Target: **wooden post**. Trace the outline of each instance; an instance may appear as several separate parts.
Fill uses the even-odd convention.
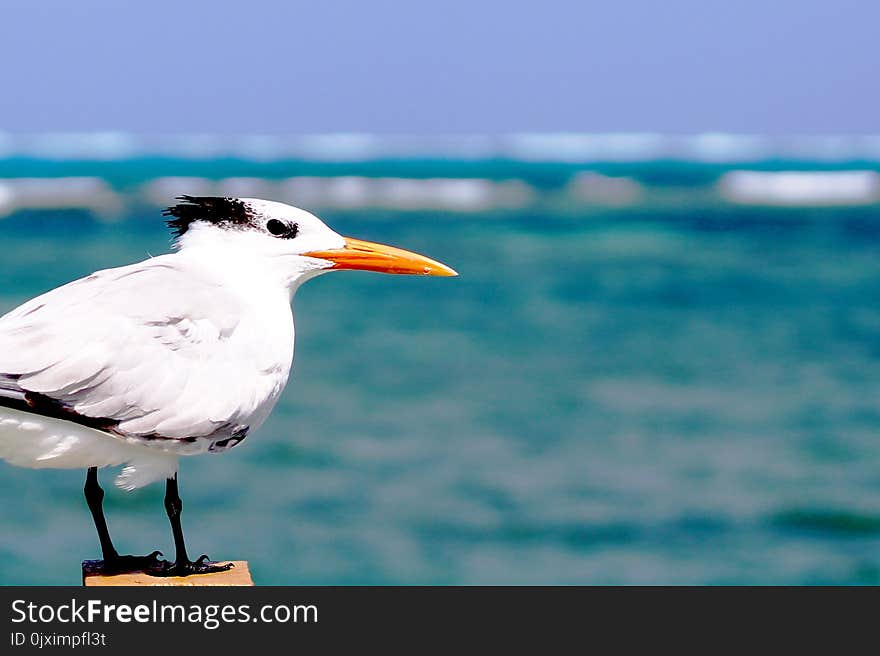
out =
[[[83,585],[87,587],[114,586],[253,586],[254,584],[250,574],[247,561],[232,561],[233,567],[226,571],[207,574],[197,574],[184,577],[167,576],[152,576],[143,572],[135,572],[111,575],[105,575],[100,572],[100,564],[103,561],[87,560],[82,562],[82,573]]]

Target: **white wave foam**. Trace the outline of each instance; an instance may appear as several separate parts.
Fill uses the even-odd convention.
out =
[[[648,161],[662,157],[667,150],[668,139],[662,135],[651,133],[590,134],[572,133],[551,133],[545,134],[523,133],[508,136],[502,140],[501,155],[517,160],[535,162],[559,162],[574,163],[600,161]]]
[[[305,207],[346,209],[365,208],[400,210],[437,210],[466,212],[521,208],[533,202],[536,193],[527,183],[518,180],[496,181],[481,179],[435,178],[431,179],[373,178],[354,176],[326,177],[311,177],[305,176],[276,181],[254,178],[228,178],[215,181],[204,178],[162,177],[141,186],[139,195],[142,200],[156,206],[167,205],[173,198],[182,194],[258,197],[271,198]]]
[[[148,204],[161,207],[171,205],[173,200],[180,195],[185,194],[196,196],[205,196],[216,195],[215,182],[206,178],[194,177],[168,176],[158,178],[143,184],[139,189],[137,194],[140,199]]]
[[[858,161],[880,161],[880,135],[854,136],[845,135],[771,137],[716,132],[690,135],[667,135],[655,133],[522,133],[496,136],[476,135],[421,136],[413,135],[378,135],[363,133],[339,133],[304,135],[137,135],[119,132],[84,133],[7,134],[0,137],[0,157],[20,156],[59,160],[77,159],[101,161],[153,156],[192,159],[231,157],[263,162],[290,159],[327,162],[360,162],[384,159],[443,159],[476,160],[499,158],[530,162],[586,163],[599,161],[638,162],[664,160],[729,163],[775,160]]]
[[[829,162],[862,161],[880,161],[880,137],[875,135],[855,136],[798,136],[776,137],[723,133],[706,133],[690,135],[668,135],[653,133],[622,133],[600,134],[565,133],[527,133],[507,136],[500,140],[500,155],[523,161],[538,162],[588,163],[600,161],[617,162],[648,162],[662,160],[725,163],[750,162],[773,160],[809,160]]]
[[[635,180],[624,176],[613,177],[590,171],[585,171],[574,176],[567,186],[567,191],[570,198],[579,204],[586,203],[593,205],[618,206],[630,206],[643,198],[644,188]]]
[[[703,133],[689,138],[682,146],[680,157],[706,162],[755,161],[770,158],[773,153],[773,147],[769,140],[761,137],[746,135],[735,135],[723,133]]]
[[[792,206],[854,205],[880,203],[880,173],[868,170],[848,171],[795,171],[773,172],[741,169],[725,173],[713,186],[703,185],[668,188],[649,185],[626,176],[610,176],[593,171],[579,172],[562,188],[538,189],[523,180],[494,180],[483,178],[417,178],[346,176],[329,177],[299,176],[279,180],[250,177],[232,177],[216,180],[203,177],[159,177],[132,188],[115,189],[105,180],[95,177],[23,178],[0,179],[0,216],[21,209],[83,208],[103,216],[120,215],[128,202],[163,208],[182,194],[270,198],[319,211],[323,209],[380,209],[400,211],[439,210],[453,212],[487,212],[539,207],[582,213],[594,208],[622,208],[654,203],[667,207],[693,207],[725,201],[740,204]]]
[[[20,178],[0,179],[0,217],[22,209],[84,209],[104,217],[118,215],[123,205],[121,197],[102,179],[93,177],[66,177],[62,178]]]
[[[88,160],[111,161],[134,157],[142,152],[142,146],[134,135],[120,132],[96,132],[94,133],[46,133],[15,138],[12,142],[13,154],[49,160]]]
[[[717,184],[722,197],[735,203],[792,206],[839,205],[868,204],[880,202],[880,174],[873,171],[826,171],[810,172],[798,171],[776,172],[738,170],[724,174]]]

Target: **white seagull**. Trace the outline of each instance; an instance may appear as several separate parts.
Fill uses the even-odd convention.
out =
[[[85,495],[99,535],[105,572],[144,570],[157,575],[184,575],[228,569],[202,556],[193,563],[187,555],[179,518],[182,506],[176,485],[179,456],[225,452],[243,441],[264,422],[287,384],[294,352],[293,295],[302,282],[335,269],[358,269],[403,274],[454,276],[457,272],[438,262],[400,249],[340,236],[310,212],[284,204],[259,199],[181,196],[178,204],[164,211],[176,237],[174,252],[131,265],[100,271],[43,294],[0,317],[0,458],[16,465],[33,468],[87,468]],[[162,560],[158,551],[146,556],[120,556],[110,538],[102,508],[104,493],[98,482],[97,468],[124,465],[115,483],[126,491],[166,478],[165,507],[171,523],[176,553],[174,564]]]

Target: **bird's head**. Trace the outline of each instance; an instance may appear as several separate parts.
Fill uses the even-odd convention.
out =
[[[346,269],[360,269],[387,273],[444,276],[457,276],[454,270],[441,263],[411,252],[389,246],[341,236],[311,213],[283,203],[246,198],[180,196],[180,203],[165,210],[164,215],[171,217],[167,222],[174,232],[179,248],[227,248],[278,263],[285,270],[288,283],[293,286],[314,275],[333,270]]]

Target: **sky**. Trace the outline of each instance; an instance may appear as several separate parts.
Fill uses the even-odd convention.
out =
[[[771,134],[880,134],[880,87],[878,83],[880,3],[873,0],[604,0],[448,0],[427,3],[420,0],[190,2],[159,0],[137,3],[102,0],[4,0],[0,5],[0,132],[123,130],[140,133],[284,134],[342,132],[427,135],[559,131],[692,133],[710,131]]]

